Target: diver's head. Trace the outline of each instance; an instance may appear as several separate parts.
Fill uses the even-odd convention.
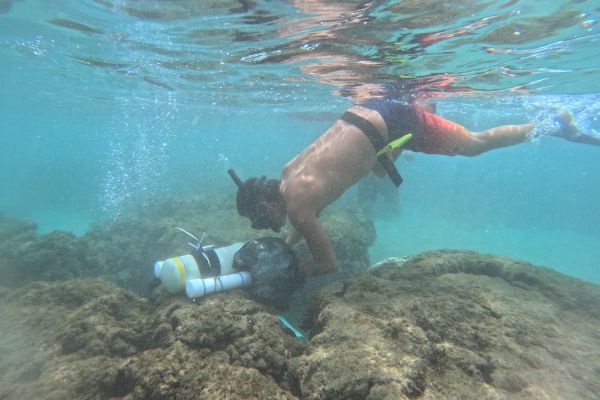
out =
[[[251,178],[243,182],[231,168],[228,172],[238,187],[238,191],[236,197],[238,213],[242,216],[248,217],[251,221],[251,225],[253,229],[271,229],[278,233],[286,221],[286,207],[285,202],[279,188],[279,180],[272,179],[268,180],[266,177],[256,178]]]

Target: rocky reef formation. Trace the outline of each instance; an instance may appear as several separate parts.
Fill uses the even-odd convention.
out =
[[[594,399],[600,391],[600,307],[600,287],[561,275],[551,270],[497,256],[485,256],[470,252],[441,251],[422,254],[400,262],[393,260],[351,282],[341,282],[324,290],[315,303],[308,326],[313,330],[312,345],[318,350],[293,360],[302,393],[316,393],[313,398],[328,399],[343,398],[386,399],[424,398],[467,399],[505,398],[516,399]]]
[[[290,399],[295,398],[286,367],[287,360],[302,353],[307,344],[292,338],[282,331],[274,317],[239,291],[215,296],[199,304],[174,296],[170,296],[158,289],[158,294],[146,299],[103,280],[72,280],[62,283],[34,283],[22,289],[3,289],[0,293],[0,326],[3,334],[0,338],[0,399],[101,399],[116,398],[155,399],[173,398],[188,399]]]
[[[102,277],[143,295],[148,295],[154,286],[152,267],[155,261],[188,253],[192,249],[187,245],[189,238],[175,227],[181,227],[200,236],[206,232],[205,244],[213,244],[218,247],[240,241],[247,241],[266,234],[251,229],[248,221],[237,214],[234,195],[216,192],[170,198],[158,204],[119,218],[105,225],[96,227],[82,237],[78,237],[66,232],[55,232],[45,235],[38,235],[34,222],[22,221],[0,216],[0,272],[3,277],[0,286],[17,287],[36,281],[51,281],[87,277]],[[362,212],[343,209],[333,209],[323,213],[324,224],[331,236],[333,246],[338,256],[338,264],[343,274],[366,270],[368,266],[368,248],[376,238],[373,223]],[[300,259],[308,257],[306,246],[299,246],[297,250]]]
[[[307,342],[289,336],[269,311],[242,290],[221,293],[193,302],[168,294],[158,286],[146,298],[100,279],[76,279],[63,282],[37,282],[24,287],[0,289],[0,398],[7,399],[256,399],[595,399],[600,391],[600,287],[546,269],[503,257],[456,251],[438,251],[381,263],[370,272],[328,285],[313,299],[304,327],[311,337]]]

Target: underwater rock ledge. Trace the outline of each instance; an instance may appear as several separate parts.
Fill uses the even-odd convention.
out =
[[[282,330],[272,314],[241,290],[217,294],[195,302],[168,295],[159,286],[147,299],[100,279],[77,279],[64,282],[37,282],[21,288],[0,290],[0,398],[5,399],[241,399],[471,399],[499,398],[516,399],[594,399],[600,391],[600,287],[546,269],[504,257],[460,251],[438,251],[420,254],[404,260],[390,260],[371,272],[327,286],[315,297],[307,315],[307,328],[312,334],[310,341],[297,340]]]
[[[0,213],[0,273],[3,278],[0,282],[1,287],[18,287],[37,281],[52,281],[80,278],[102,277],[119,285],[143,295],[148,295],[156,284],[153,273],[154,261],[190,253],[189,238],[175,227],[181,227],[199,236],[207,232],[204,244],[213,244],[218,247],[241,241],[247,241],[268,234],[251,229],[249,222],[237,214],[234,195],[223,192],[204,193],[198,194],[189,194],[170,197],[154,205],[146,207],[94,228],[80,238],[68,232],[56,231],[42,235],[37,233],[35,223],[7,217]],[[323,211],[322,219],[336,253],[338,265],[342,276],[366,270],[369,263],[368,248],[375,241],[375,229],[371,220],[361,211],[336,207]],[[302,244],[295,248],[301,260],[310,257],[306,245]]]
[[[555,271],[504,257],[465,251],[433,251],[405,259],[393,259],[373,271],[354,280],[334,284],[323,290],[315,300],[307,325],[313,328],[311,343],[315,351],[292,360],[291,368],[298,377],[302,393],[316,393],[312,398],[327,399],[343,398],[386,399],[486,399],[491,398],[526,399],[595,399],[600,390],[600,286],[565,276]]]

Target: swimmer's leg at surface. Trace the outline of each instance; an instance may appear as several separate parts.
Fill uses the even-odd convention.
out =
[[[461,126],[450,121],[445,121],[446,127],[451,127],[444,133],[445,139],[444,149],[453,149],[449,151],[442,151],[442,153],[453,155],[476,156],[485,152],[496,149],[510,146],[531,140],[531,133],[537,125],[533,124],[503,125],[478,132],[472,132]],[[574,124],[571,111],[562,111],[555,118],[559,125],[557,130],[548,135],[559,137],[572,142],[591,145],[600,146],[600,137],[582,133],[578,127]],[[440,126],[445,124],[438,122],[434,124]],[[435,116],[436,119],[441,117]]]
[[[560,126],[557,132],[553,133],[552,136],[560,137],[571,142],[600,146],[600,137],[593,135],[582,133],[578,127],[575,124],[573,120],[573,115],[570,111],[566,110],[560,112],[555,118]]]

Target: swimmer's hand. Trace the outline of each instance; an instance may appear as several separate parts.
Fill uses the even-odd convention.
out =
[[[288,235],[286,239],[286,245],[287,243],[290,247],[294,247],[302,238],[302,237],[293,227],[292,230]]]

